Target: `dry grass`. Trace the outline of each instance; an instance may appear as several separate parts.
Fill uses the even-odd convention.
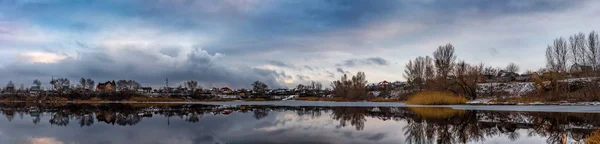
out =
[[[429,91],[422,91],[416,93],[408,98],[408,100],[404,102],[408,104],[425,105],[448,105],[461,104],[465,104],[467,100],[465,97],[460,96],[456,96],[453,94],[449,92]]]
[[[438,119],[445,118],[451,118],[449,117],[464,115],[465,111],[463,110],[459,110],[448,108],[440,108],[422,107],[409,107],[410,110],[414,112],[418,115],[425,118],[434,118]]]
[[[374,98],[376,99],[372,99],[371,102],[401,102],[401,101],[394,99],[388,99],[378,98]]]
[[[600,130],[597,130],[591,133],[591,134],[586,136],[585,143],[586,144],[600,144]]]

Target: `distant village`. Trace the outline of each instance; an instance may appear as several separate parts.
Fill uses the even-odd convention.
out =
[[[186,81],[184,84],[177,87],[163,87],[155,89],[151,87],[145,87],[133,80],[105,81],[107,82],[96,83],[92,80],[82,78],[78,84],[71,84],[70,80],[63,78],[53,79],[50,81],[50,87],[43,89],[40,80],[34,80],[33,86],[27,88],[22,85],[18,88],[11,81],[5,87],[1,89],[0,96],[4,99],[12,97],[14,98],[33,97],[64,96],[70,96],[70,100],[74,99],[97,97],[104,95],[128,95],[125,97],[137,96],[153,98],[158,97],[162,97],[181,98],[189,100],[196,99],[226,99],[230,100],[252,98],[265,98],[269,100],[291,100],[300,97],[333,97],[336,93],[330,88],[323,88],[322,84],[317,82],[313,82],[306,85],[301,84],[294,88],[282,89],[270,89],[263,83],[258,81],[252,84],[253,89],[234,89],[227,87],[215,87],[208,89],[201,88],[196,81]],[[394,81],[396,82],[382,81],[381,82],[368,84],[366,86],[367,94],[374,97],[389,99],[402,99],[408,95],[418,91],[418,88],[408,82]],[[481,87],[488,83],[531,83],[534,79],[534,73],[519,74],[513,71],[501,70],[494,72],[485,72],[481,74],[483,78],[478,82]],[[575,64],[570,67],[570,73],[569,77],[573,78],[578,77],[585,77],[593,72],[592,66]],[[124,98],[117,97],[112,100],[121,100]],[[479,93],[487,93],[484,90]]]
[[[39,81],[35,80],[33,86],[26,88],[22,85],[19,89],[10,81],[1,91],[1,96],[21,96],[28,97],[51,96],[58,96],[75,93],[79,94],[96,95],[100,94],[126,92],[131,95],[150,97],[166,97],[191,98],[190,96],[195,95],[205,98],[238,99],[257,97],[264,97],[273,100],[281,100],[290,97],[308,96],[331,97],[333,91],[329,88],[322,89],[321,83],[312,82],[319,87],[307,85],[299,85],[295,88],[285,89],[284,88],[259,90],[247,89],[234,89],[227,87],[215,87],[207,89],[196,87],[197,82],[193,81],[188,81],[183,85],[176,87],[163,87],[155,89],[151,87],[145,87],[136,82],[131,80],[109,81],[98,83],[93,87],[88,86],[93,83],[93,80],[82,78],[81,84],[73,85],[65,77],[57,80],[51,80],[58,82],[51,83],[51,87],[45,89],[39,85]],[[383,88],[400,88],[405,87],[407,83],[398,81],[394,82],[383,81],[376,84],[371,84],[367,86],[370,91],[376,91]]]
[[[66,78],[52,79],[50,83],[51,87],[43,89],[39,80],[34,80],[33,86],[26,88],[22,85],[18,88],[11,81],[2,89],[0,94],[3,98],[10,97],[37,97],[52,96],[77,95],[87,95],[92,97],[104,94],[119,93],[133,96],[156,97],[169,97],[189,99],[207,99],[211,98],[226,99],[238,99],[262,97],[271,100],[287,100],[294,99],[298,97],[333,97],[334,93],[331,88],[323,88],[322,84],[317,82],[313,82],[306,85],[301,84],[294,88],[284,89],[270,89],[262,82],[255,82],[252,89],[232,89],[228,87],[215,87],[208,89],[198,87],[197,81],[186,81],[184,84],[177,87],[169,87],[165,86],[157,89],[150,87],[144,87],[136,81],[130,80],[108,81],[95,84],[94,80],[82,78],[78,84],[74,85]],[[395,82],[382,81],[382,82],[368,84],[366,87],[368,94],[377,97],[391,99],[399,99],[398,96],[404,96],[418,90],[408,82],[395,81]],[[489,83],[503,83],[526,82],[531,83],[533,80],[533,73],[519,74],[518,73],[504,70],[500,70],[493,73],[483,73],[480,84]],[[584,77],[593,71],[591,66],[574,64],[570,69],[571,73],[569,77]],[[256,84],[260,85],[264,85],[264,88],[257,88]]]

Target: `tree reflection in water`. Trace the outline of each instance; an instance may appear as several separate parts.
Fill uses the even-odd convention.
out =
[[[365,130],[367,118],[373,118],[385,121],[391,120],[406,123],[403,128],[398,128],[406,138],[404,143],[416,144],[439,143],[458,143],[481,142],[490,137],[501,136],[513,141],[525,137],[538,136],[545,137],[547,143],[563,143],[567,138],[579,142],[584,142],[586,136],[599,128],[600,124],[600,114],[590,113],[558,113],[536,112],[513,112],[491,111],[457,110],[448,108],[384,107],[315,107],[255,106],[246,105],[238,106],[196,105],[172,104],[53,104],[29,103],[0,103],[0,112],[11,122],[15,115],[31,115],[34,124],[40,123],[41,117],[46,116],[50,117],[49,121],[50,125],[67,126],[72,119],[81,127],[91,126],[98,123],[104,123],[121,126],[132,126],[137,124],[145,118],[156,116],[166,117],[170,119],[177,118],[190,123],[202,122],[202,118],[207,115],[229,115],[233,113],[248,113],[258,121],[269,116],[269,112],[273,111],[280,112],[293,112],[300,116],[314,118],[328,117],[339,122],[341,127],[352,126],[358,131]],[[518,133],[523,130],[527,133]]]

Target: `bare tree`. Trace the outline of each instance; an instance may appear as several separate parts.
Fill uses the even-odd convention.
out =
[[[591,31],[588,36],[587,45],[588,51],[587,56],[586,56],[592,67],[593,67],[595,71],[599,65],[600,54],[599,39],[598,35],[595,31]]]
[[[585,34],[583,33],[577,33],[579,34],[575,34],[569,37],[569,44],[568,46],[570,50],[571,63],[576,64],[586,65],[587,64],[586,61],[587,59],[585,58],[586,50],[585,45],[586,47],[585,40],[586,42]]]
[[[446,80],[448,76],[451,71],[452,71],[454,63],[456,59],[454,46],[451,44],[447,44],[443,46],[439,46],[438,48],[433,54],[435,66],[437,70],[438,77],[440,77]]]
[[[33,82],[33,85],[36,86],[36,87],[41,89],[41,82],[39,80],[35,79]]]
[[[317,96],[321,96],[319,95],[321,90],[322,90],[322,84],[320,82],[312,81],[311,80],[310,90],[313,94],[313,95]]]
[[[120,80],[116,82],[117,87],[116,85],[117,90],[122,91],[134,91],[141,87],[141,84],[133,80]]]
[[[81,78],[79,82],[79,88],[83,90],[83,89],[87,88],[87,83],[86,79],[82,78]]]
[[[116,89],[119,91],[126,91],[128,87],[127,84],[128,86],[127,80],[118,80],[116,83]]]
[[[86,81],[87,89],[92,90],[94,89],[95,81],[90,78],[87,78]]]
[[[189,89],[191,90],[189,91],[195,92],[195,91],[197,87],[198,83],[197,81],[189,80],[191,81],[187,81],[183,84]]]
[[[134,91],[140,88],[141,86],[142,85],[138,82],[134,80],[128,80],[128,86],[129,86],[128,88],[133,91]]]
[[[5,88],[7,91],[14,91],[15,90],[15,86],[13,82],[11,81],[9,81]]]
[[[424,68],[419,61],[422,57],[419,57],[414,60],[416,61],[411,60],[406,64],[404,72],[404,75],[403,75],[411,85],[416,86],[417,86],[419,90],[421,85],[422,85],[424,76],[423,77],[424,69]]]
[[[364,72],[359,72],[356,74],[357,75],[352,77],[352,82],[351,80],[352,85],[351,89],[349,92],[349,96],[348,98],[352,100],[364,100],[368,99],[367,95],[367,91],[366,87],[367,83],[366,76]]]
[[[453,72],[453,76],[455,76],[453,87],[457,87],[452,90],[457,94],[464,95],[471,99],[475,99],[477,96],[477,83],[480,82],[481,78],[481,72],[482,74],[485,66],[481,64],[475,66],[471,66],[463,61],[458,63],[457,63],[456,67]]]
[[[546,57],[547,65],[548,69],[549,69],[555,72],[566,72],[567,68],[567,62],[568,56],[567,43],[564,38],[561,37],[554,40],[553,44],[548,46],[546,50]]]
[[[366,84],[367,84],[366,76],[364,72],[358,72],[356,76],[352,76],[351,80],[347,78],[347,75],[343,75],[340,80],[333,81],[331,85],[333,89],[333,91],[336,97],[340,97],[345,98],[349,100],[365,100],[369,98],[367,94]]]
[[[414,60],[415,61],[411,60],[406,64],[403,77],[404,76],[410,84],[414,86],[418,89],[421,90],[423,89],[423,85],[428,79],[432,78],[434,74],[433,69],[432,63],[432,59],[428,57],[418,57]]]
[[[298,90],[302,90],[300,91],[305,90],[306,86],[302,85],[304,84],[300,84],[298,85],[297,85],[296,89]]]
[[[486,80],[490,80],[492,79],[498,74],[499,70],[500,69],[494,68],[491,66],[487,66],[489,67],[485,67],[485,68],[482,72],[482,74],[485,78]],[[494,96],[496,88],[496,87],[495,83],[490,83],[492,82],[488,83],[487,94],[490,96]]]
[[[340,79],[340,80],[333,81],[331,84],[332,90],[335,95],[335,97],[344,97],[348,95],[348,92],[350,83],[347,82],[349,81],[346,74],[344,74]]]
[[[57,90],[64,90],[65,85],[66,86],[70,86],[70,80],[66,78],[57,78],[59,79],[54,79],[50,81],[50,83],[56,91]]]
[[[426,81],[431,80],[435,78],[435,66],[433,64],[433,59],[431,57],[427,56],[426,55],[424,64],[425,66],[425,79]]]
[[[489,66],[485,68],[482,74],[484,75],[488,75],[493,76],[497,75],[498,71],[498,70],[490,66]]]
[[[255,81],[252,85],[254,93],[255,92],[260,96],[264,96],[266,92],[268,89],[268,85],[264,83],[259,81]]]
[[[505,69],[505,71],[514,73],[518,73],[519,71],[519,66],[516,64],[512,62],[510,63],[509,64]]]

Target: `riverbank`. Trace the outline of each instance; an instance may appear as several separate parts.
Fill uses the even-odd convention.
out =
[[[121,103],[142,102],[216,102],[239,101],[265,101],[269,102],[276,101],[287,101],[285,100],[277,100],[261,98],[246,98],[242,99],[234,98],[221,98],[199,99],[189,99],[179,98],[157,97],[139,97],[135,96],[127,99],[114,101],[99,98],[95,97],[85,100],[68,100],[67,98],[59,97],[42,97],[38,98],[16,99],[0,99],[0,102],[60,102],[83,103],[112,103],[117,102]],[[352,100],[340,98],[314,97],[299,97],[291,100],[304,101],[318,101],[341,102],[360,102],[356,100]],[[367,100],[365,101],[372,102],[401,102],[403,101],[393,99],[389,99],[375,98],[376,99]]]
[[[556,101],[547,101],[540,99],[530,99],[524,100],[524,98],[510,99],[485,98],[480,98],[474,100],[468,101],[464,104],[469,105],[564,105],[571,106],[569,105],[580,106],[600,106],[600,101],[582,102]]]
[[[395,102],[342,102],[320,101],[229,101],[225,102],[115,102],[93,103],[72,103],[68,102],[48,103],[39,103],[23,102],[23,105],[37,105],[60,106],[64,106],[72,104],[80,104],[97,105],[113,103],[116,104],[128,104],[136,107],[141,106],[170,106],[193,105],[204,105],[227,106],[241,106],[245,105],[262,106],[312,107],[368,107],[372,108],[393,107],[401,108],[406,107],[441,108],[449,108],[457,110],[493,111],[511,111],[534,112],[563,112],[586,113],[600,113],[600,106],[580,105],[411,105]]]
[[[51,101],[29,101],[7,100],[0,100],[0,103],[46,103],[67,104],[71,103],[78,104],[91,104],[114,103],[141,104],[224,104],[247,105],[256,105],[254,104],[266,105],[293,104],[288,106],[305,106],[315,104],[314,106],[430,106],[434,107],[443,106],[458,106],[456,105],[428,105],[408,104],[401,101],[350,101],[318,100],[315,99],[307,100],[272,101],[267,101],[259,99],[237,100],[232,99],[226,100],[195,100],[191,101],[181,100],[174,100],[172,99],[168,101],[160,101],[156,100],[150,101],[133,101],[129,100],[125,101],[90,100],[77,100],[69,101],[65,100],[57,101],[59,100]],[[476,100],[468,101],[464,104],[457,104],[464,106],[600,106],[600,102],[530,102],[524,103],[520,102],[491,102],[490,99],[478,99]]]

